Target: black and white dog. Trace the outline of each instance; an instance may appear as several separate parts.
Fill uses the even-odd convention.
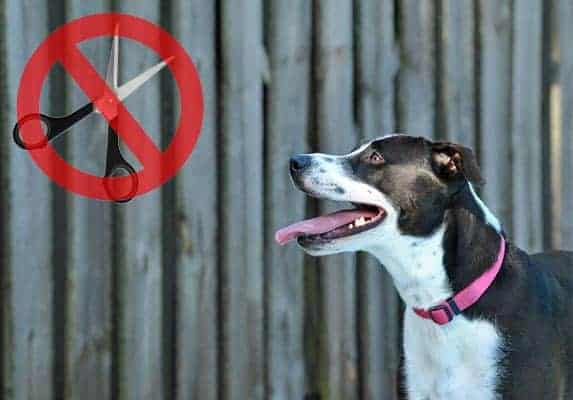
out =
[[[406,383],[410,400],[573,399],[573,252],[552,252],[529,255],[505,239],[500,223],[475,193],[474,186],[481,183],[480,172],[472,151],[460,145],[401,135],[390,135],[366,143],[347,155],[337,156],[316,153],[296,156],[291,159],[290,172],[297,187],[308,194],[319,198],[352,203],[354,208],[300,222],[278,231],[275,238],[281,245],[293,239],[309,254],[318,256],[351,251],[366,251],[374,255],[388,270],[400,295],[407,305],[404,320],[404,344]]]

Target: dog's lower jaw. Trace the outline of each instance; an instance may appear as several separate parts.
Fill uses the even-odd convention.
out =
[[[345,238],[343,239],[337,239],[330,242],[318,244],[302,245],[299,240],[298,245],[308,254],[316,257],[339,254],[344,253],[361,251],[360,245],[353,243],[353,238]]]

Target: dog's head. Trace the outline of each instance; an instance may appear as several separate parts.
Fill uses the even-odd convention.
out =
[[[470,149],[456,144],[444,142],[433,142],[424,138],[401,135],[389,135],[366,143],[346,155],[338,156],[316,153],[293,156],[290,163],[290,172],[295,185],[307,194],[318,198],[350,203],[355,207],[293,224],[276,232],[276,239],[281,245],[295,238],[305,251],[313,255],[324,255],[350,251],[367,250],[385,245],[389,249],[398,244],[401,237],[422,237],[431,235],[441,224],[454,196],[467,184],[481,183],[481,177],[474,155]]]

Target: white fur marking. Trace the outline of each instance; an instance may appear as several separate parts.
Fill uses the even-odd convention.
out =
[[[484,214],[487,223],[491,226],[499,233],[502,231],[501,224],[497,218],[489,209],[485,204],[480,198],[475,191],[472,184],[468,182],[469,187],[472,194],[478,205]]]
[[[386,268],[393,278],[396,288],[407,305],[404,321],[404,342],[406,382],[410,400],[447,400],[451,399],[484,400],[497,400],[495,389],[499,374],[498,362],[501,355],[502,340],[494,325],[488,321],[478,320],[471,321],[460,314],[448,325],[440,326],[429,320],[423,319],[413,313],[412,307],[427,308],[440,302],[453,294],[449,284],[443,263],[444,252],[442,245],[445,228],[444,224],[431,236],[424,238],[410,236],[400,233],[393,220],[388,227],[385,221],[382,225],[386,225],[384,231],[377,231],[380,235],[375,246],[366,247]]]
[[[407,309],[404,318],[404,336],[405,368],[408,393],[411,400],[446,400],[453,399],[476,400],[493,400],[499,398],[495,390],[499,375],[499,360],[501,353],[502,339],[492,323],[482,320],[471,321],[460,315],[447,325],[439,326],[430,321],[422,319]]]
[[[399,134],[390,134],[382,136],[381,136],[374,139],[366,143],[365,143],[355,150],[341,157],[346,158],[352,157],[358,154],[364,150],[373,143],[373,142],[387,139],[392,137],[399,136]]]

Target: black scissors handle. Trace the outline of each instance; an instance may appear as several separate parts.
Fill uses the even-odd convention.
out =
[[[88,103],[71,114],[63,117],[51,117],[47,115],[38,113],[30,114],[23,116],[15,125],[13,131],[13,138],[16,144],[23,149],[28,150],[32,150],[42,148],[46,146],[48,142],[69,129],[73,125],[94,111],[93,103]],[[40,141],[33,143],[26,143],[24,142],[20,133],[22,126],[34,120],[39,120],[46,130],[45,134]]]
[[[123,195],[122,194],[114,193],[114,189],[112,184],[111,179],[104,179],[104,184],[106,191],[110,198],[119,203],[129,202],[136,194],[138,187],[138,178],[137,173],[130,163],[128,163],[122,155],[119,145],[119,138],[111,127],[108,127],[108,138],[105,177],[107,178],[124,176],[128,175],[130,179],[130,188],[127,194]]]

